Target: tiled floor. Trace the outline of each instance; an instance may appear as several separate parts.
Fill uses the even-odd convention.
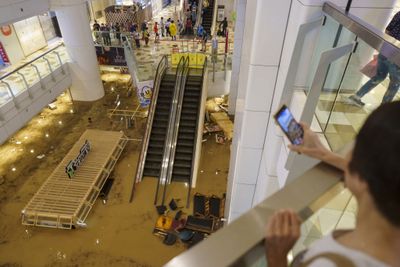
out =
[[[154,74],[158,64],[162,56],[171,54],[173,49],[179,49],[179,52],[201,52],[202,46],[200,42],[194,40],[193,37],[189,37],[185,36],[177,37],[177,41],[171,41],[171,37],[161,37],[160,43],[155,43],[154,40],[155,36],[152,30],[155,21],[159,22],[161,17],[168,18],[175,18],[177,17],[173,6],[169,6],[161,11],[153,20],[148,22],[148,27],[151,35],[149,45],[146,47],[143,40],[140,41],[141,45],[140,48],[136,48],[134,40],[131,40],[132,49],[133,49],[138,70],[138,77],[140,81],[145,81],[153,79]],[[219,55],[217,59],[216,67],[216,71],[222,71],[226,68],[231,70],[231,56],[233,52],[233,44],[234,34],[231,29],[229,37],[229,42],[228,55],[225,64],[225,56],[221,54],[225,53],[225,38],[221,37],[218,37],[219,46],[218,51]],[[211,55],[211,42],[208,41],[206,52],[207,54]],[[115,40],[113,40],[113,45],[117,45],[119,43]]]

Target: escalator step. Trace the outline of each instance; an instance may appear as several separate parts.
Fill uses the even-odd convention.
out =
[[[185,154],[179,153],[175,155],[175,160],[191,160],[192,158],[192,154]]]
[[[194,139],[194,135],[192,134],[183,133],[179,133],[178,136],[178,140],[189,140],[193,141]]]
[[[149,169],[154,170],[160,170],[161,168],[161,162],[156,163],[152,162],[150,162],[146,161],[145,168],[146,169],[151,170]]]
[[[180,125],[180,126],[191,127],[191,128],[195,128],[196,124],[196,121],[192,121],[182,120],[181,118]]]
[[[190,182],[190,177],[185,175],[173,175],[172,178],[173,181],[176,182],[188,182],[186,183]]]
[[[184,127],[180,127],[179,132],[182,133],[193,133],[193,134],[195,133],[195,129],[191,127],[186,127],[182,126]]]
[[[161,164],[162,159],[162,155],[156,155],[150,154],[148,153],[146,157],[146,165],[148,161],[149,162],[154,163],[159,163]]]
[[[177,147],[176,152],[176,156],[179,152],[179,154],[183,153],[184,154],[189,154],[191,155],[193,151],[192,148],[186,147]]]
[[[174,165],[176,167],[191,168],[192,161],[190,160],[175,160]]]
[[[148,176],[159,177],[160,175],[160,170],[157,170],[144,168],[143,175],[144,176]]]
[[[176,175],[180,175],[184,176],[185,175],[189,176],[191,175],[191,171],[190,168],[186,168],[176,167],[174,165],[173,172],[173,176]]]
[[[194,144],[193,142],[186,140],[180,140],[178,144],[177,143],[177,147],[180,146],[189,147],[193,148]]]

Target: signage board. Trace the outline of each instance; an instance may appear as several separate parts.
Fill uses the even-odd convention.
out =
[[[99,65],[121,66],[127,66],[126,58],[125,57],[124,48],[122,47],[95,46],[96,50],[96,54]]]
[[[86,157],[89,152],[91,148],[90,144],[88,140],[86,140],[83,146],[82,146],[78,155],[75,159],[70,161],[67,165],[65,169],[65,171],[70,179],[74,176],[75,172],[82,163]]]

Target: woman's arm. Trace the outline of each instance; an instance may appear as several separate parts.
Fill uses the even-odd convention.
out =
[[[333,152],[326,148],[321,142],[317,134],[312,131],[309,126],[303,123],[299,123],[302,125],[304,131],[303,142],[301,145],[290,145],[288,146],[290,150],[306,155],[310,157],[318,159],[344,171],[347,165],[346,159],[340,155]]]

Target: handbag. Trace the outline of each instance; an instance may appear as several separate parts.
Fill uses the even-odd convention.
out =
[[[365,66],[359,71],[368,77],[371,78],[375,76],[376,76],[377,72],[378,59],[378,55],[374,55],[372,60],[365,65]]]

